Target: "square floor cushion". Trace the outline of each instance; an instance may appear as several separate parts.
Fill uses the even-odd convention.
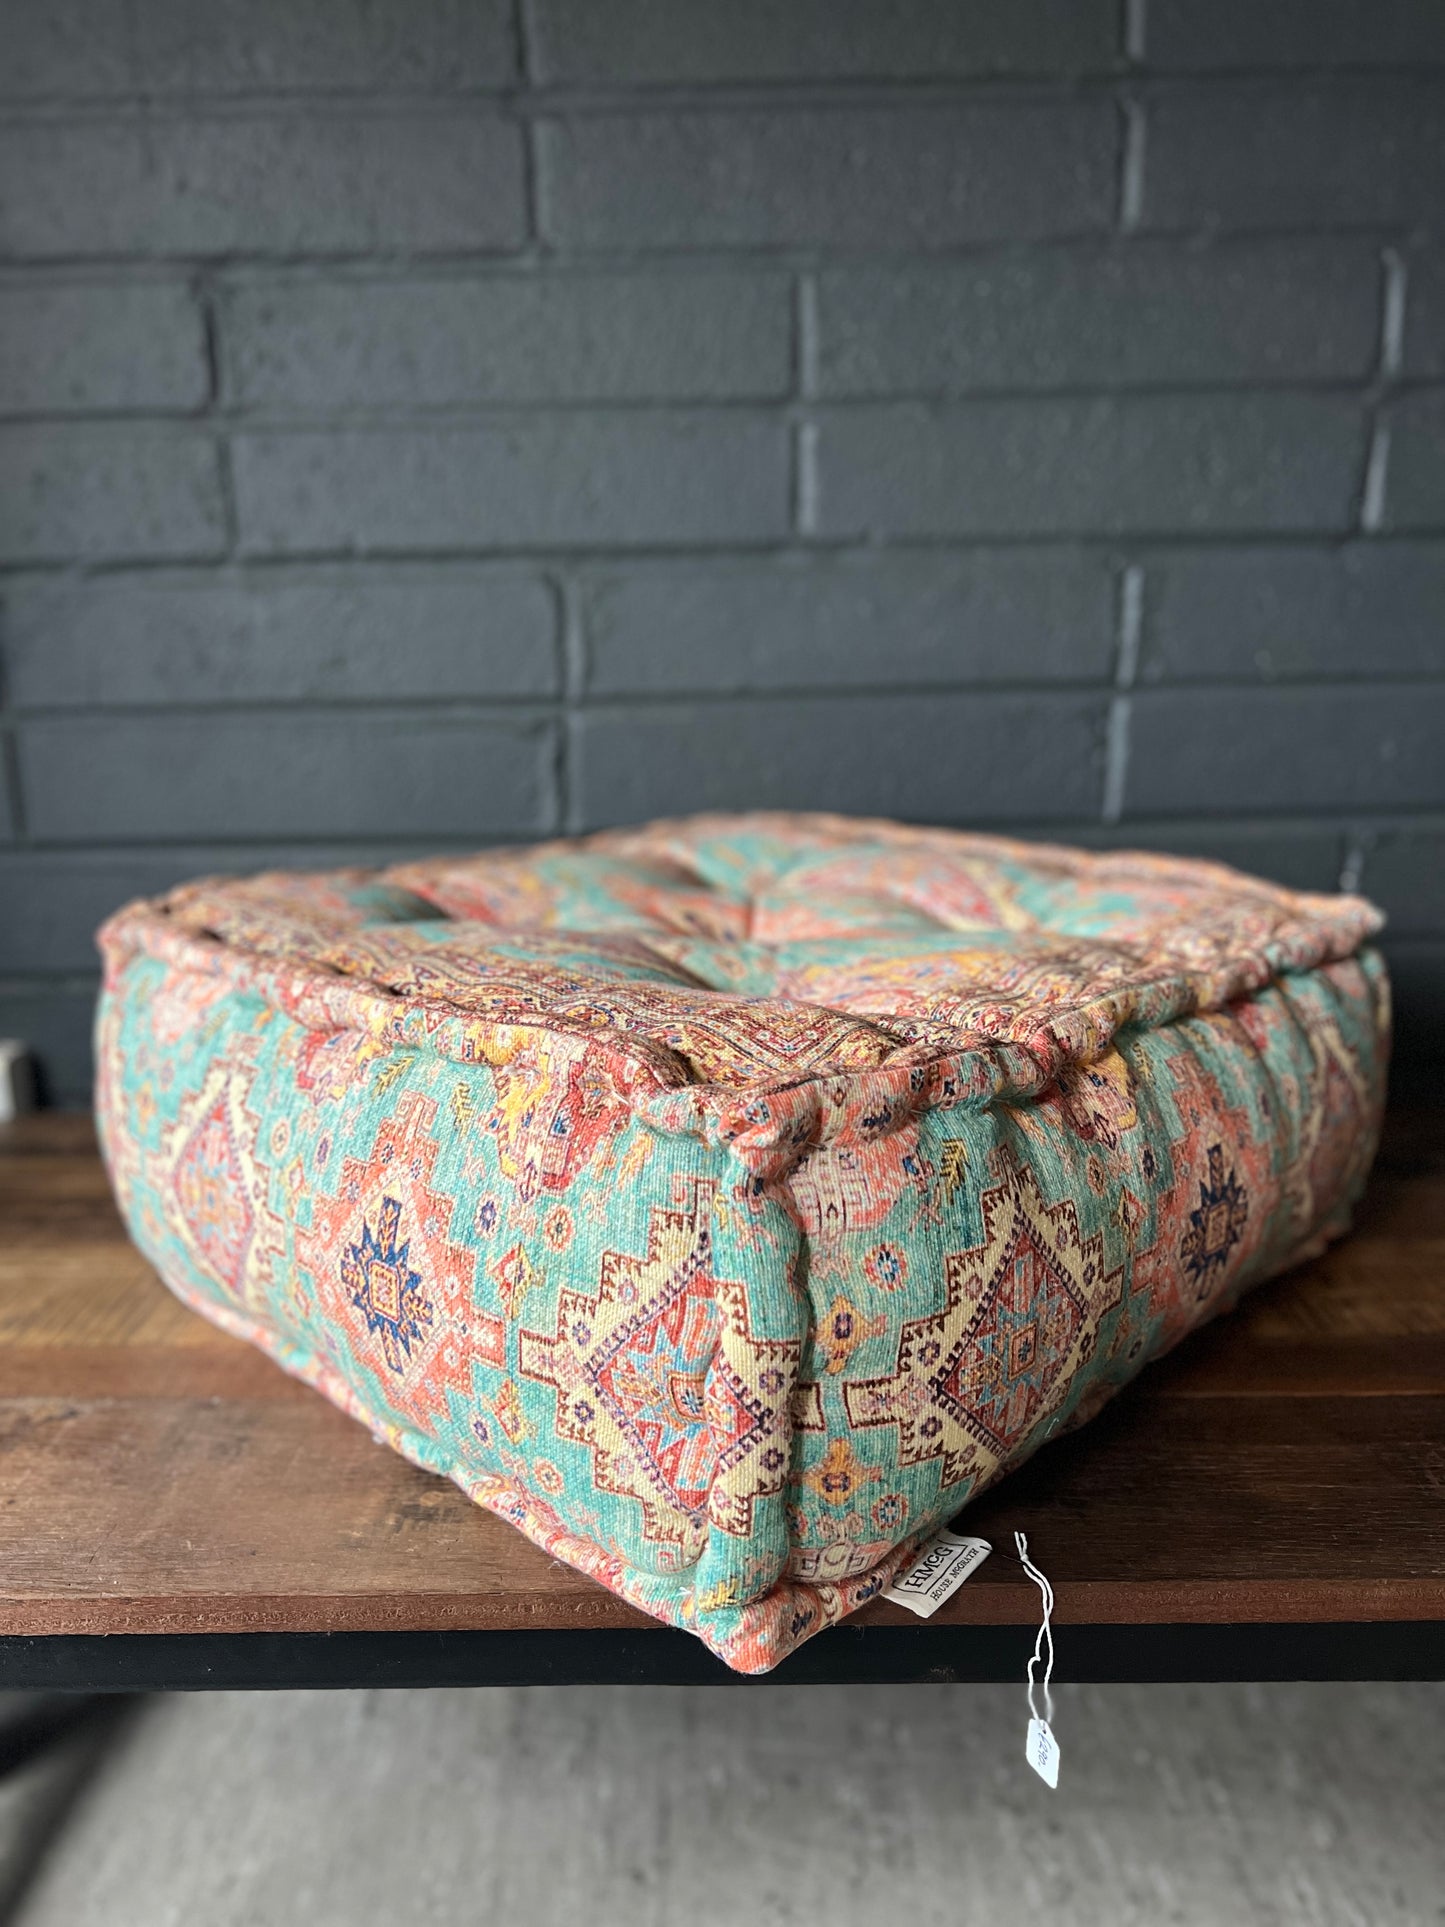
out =
[[[660,1618],[694,1630],[735,1669],[760,1671],[888,1585],[924,1537],[1063,1426],[1078,1421],[1186,1332],[1344,1230],[1377,1142],[1388,1048],[1387,977],[1366,941],[1380,920],[1360,899],[1302,895],[1205,863],[1074,850],[831,816],[708,817],[566,842],[361,871],[206,880],[123,910],[105,927],[97,1107],[114,1186],[136,1240],[175,1292],[564,1559]]]

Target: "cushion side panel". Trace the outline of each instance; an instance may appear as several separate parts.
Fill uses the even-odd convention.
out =
[[[798,1390],[790,1573],[804,1580],[861,1579],[896,1543],[934,1530],[1059,1431],[1091,1413],[1163,1351],[1237,1301],[1243,1291],[1318,1250],[1345,1230],[1372,1160],[1383,1110],[1389,1019],[1384,967],[1373,952],[1291,977],[1225,1009],[1158,1029],[1127,1031],[1092,1063],[1070,1067],[1036,1103],[898,1112],[886,1130],[820,1134],[789,1180],[805,1234],[803,1260],[813,1319]]]
[[[650,1612],[711,1637],[715,1618],[772,1587],[788,1556],[783,1494],[790,1467],[791,1409],[805,1313],[794,1279],[797,1232],[784,1212],[739,1207],[746,1170],[704,1138],[653,1131],[597,1064],[532,1034],[499,1063],[469,1065],[355,1030],[307,1027],[220,976],[124,948],[112,954],[98,1021],[98,1111],[105,1154],[129,1229],[169,1287],[221,1326],[258,1344],[420,1465],[445,1474],[542,1545]]]

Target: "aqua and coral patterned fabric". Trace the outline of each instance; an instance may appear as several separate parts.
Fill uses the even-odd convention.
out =
[[[1388,1051],[1387,977],[1367,942],[1380,918],[1360,899],[1301,895],[1204,863],[1067,849],[828,816],[706,817],[561,843],[363,871],[206,880],[123,910],[105,926],[97,1107],[114,1185],[136,1240],[173,1290],[559,1556],[658,1617],[693,1630],[734,1668],[759,1672],[884,1588],[925,1535],[1202,1321],[1345,1230],[1377,1141]]]

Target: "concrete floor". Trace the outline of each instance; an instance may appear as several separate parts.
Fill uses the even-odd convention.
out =
[[[569,1689],[197,1696],[154,1700],[138,1711],[76,1802],[11,1919],[21,1927],[348,1927],[581,1922],[590,1927],[737,1927],[737,1923],[905,1923],[910,1927],[1059,1922],[1067,1927],[1301,1923],[1374,1927],[1445,1922],[1445,1687],[1066,1688],[1056,1696],[1064,1775],[1053,1796],[1025,1768],[1022,1688]]]

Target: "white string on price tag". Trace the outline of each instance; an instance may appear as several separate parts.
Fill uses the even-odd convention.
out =
[[[1057,1787],[1061,1750],[1050,1728],[1053,1711],[1050,1687],[1054,1658],[1051,1618],[1054,1602],[1053,1588],[1047,1578],[1030,1560],[1026,1536],[1016,1530],[1015,1538],[1019,1559],[1026,1574],[1039,1587],[1042,1604],[1042,1621],[1028,1665],[1027,1692],[1030,1717],[1026,1737],[1026,1758],[1030,1766],[1052,1790]],[[1041,1663],[1045,1666],[1041,1683],[1036,1678],[1037,1668]],[[1041,1684],[1043,1712],[1035,1699]]]

